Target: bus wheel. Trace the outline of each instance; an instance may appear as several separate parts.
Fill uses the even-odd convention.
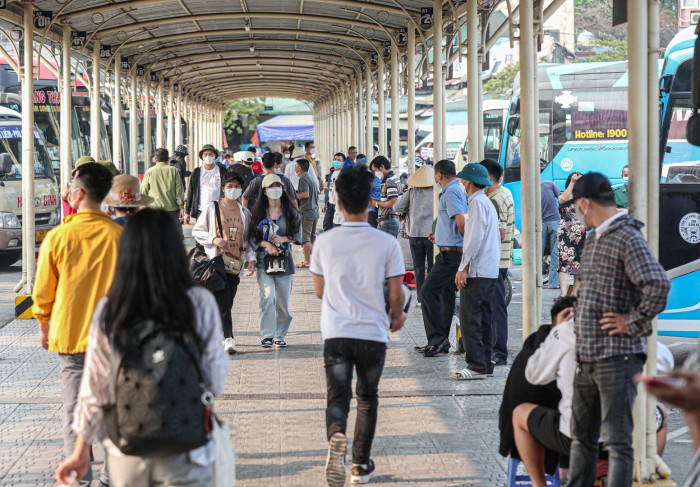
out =
[[[4,252],[0,252],[0,267],[8,267],[12,265],[18,261],[21,257],[21,251],[8,251]]]
[[[504,278],[505,296],[506,307],[509,305],[512,298],[513,290],[510,275],[508,275]]]

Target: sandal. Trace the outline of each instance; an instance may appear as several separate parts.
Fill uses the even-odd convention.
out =
[[[296,268],[305,268],[309,267],[309,264],[305,263],[300,263],[296,265]]]
[[[478,380],[485,379],[489,376],[486,374],[478,373],[466,368],[456,373],[450,377],[453,380]]]

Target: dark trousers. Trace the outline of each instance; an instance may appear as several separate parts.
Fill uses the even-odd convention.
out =
[[[467,368],[478,373],[491,373],[494,367],[491,361],[491,355],[493,343],[492,318],[492,309],[489,296],[496,287],[497,279],[476,277],[467,279],[467,285],[460,290],[460,308],[459,312],[463,346],[466,352],[466,360]]]
[[[508,333],[508,316],[505,298],[505,278],[507,277],[508,269],[499,269],[499,276],[496,283],[489,295],[488,300],[491,304],[492,314],[493,344],[492,354],[494,359],[501,359],[506,360],[508,355],[507,345]]]
[[[598,442],[602,428],[603,445],[609,452],[609,469],[607,485],[614,486],[631,486],[633,479],[634,455],[633,444],[633,409],[637,393],[637,385],[634,381],[634,376],[642,371],[645,359],[644,355],[624,355],[612,357],[589,363],[579,363],[574,380],[571,429],[572,435],[572,445],[570,459],[570,487],[589,487],[594,484],[598,451]]]
[[[356,388],[357,414],[352,451],[352,462],[356,464],[367,464],[370,458],[371,448],[376,428],[378,403],[378,385],[384,365],[386,353],[386,343],[357,339],[335,338],[326,340],[324,344],[324,361],[327,383],[327,403],[326,416],[327,438],[338,432],[346,433],[347,421],[352,393],[353,368],[355,369],[357,380]]]
[[[184,239],[184,233],[181,222],[180,221],[180,210],[175,210],[173,211],[168,211],[168,212],[174,219],[177,225],[179,233]]]
[[[233,336],[232,329],[232,316],[231,312],[234,299],[237,293],[237,289],[240,282],[240,276],[226,273],[226,285],[224,289],[216,293],[215,295],[221,316],[223,334],[225,339]]]
[[[416,281],[416,287],[418,302],[420,302],[420,292],[425,279],[426,269],[426,259],[427,261],[427,271],[430,272],[433,266],[434,257],[433,253],[434,249],[433,245],[427,237],[409,237],[409,243],[414,269]]]
[[[370,211],[369,213],[368,211],[368,222],[373,228],[377,228],[378,224],[378,212],[374,211]]]
[[[462,257],[461,252],[439,252],[431,271],[422,286],[420,297],[423,319],[428,345],[438,345],[448,338],[450,330],[455,307],[456,293],[455,277]]]
[[[333,222],[335,211],[335,205],[330,203],[326,205],[326,210],[324,214],[323,227],[323,231],[327,231],[335,227],[334,226]]]

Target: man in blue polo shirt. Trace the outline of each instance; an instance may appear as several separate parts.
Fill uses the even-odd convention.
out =
[[[455,279],[462,257],[463,236],[467,204],[465,196],[456,177],[456,170],[454,162],[447,160],[441,160],[434,165],[435,181],[440,189],[438,208],[438,217],[434,235],[430,234],[429,239],[439,247],[439,253],[431,270],[421,289],[421,299],[423,319],[428,343],[423,347],[415,347],[416,351],[423,353],[425,357],[434,357],[442,353],[448,353],[450,347],[449,336],[455,305],[456,284]]]

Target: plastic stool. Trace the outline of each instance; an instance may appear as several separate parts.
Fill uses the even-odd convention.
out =
[[[403,278],[403,282],[408,285],[410,289],[416,289],[415,271],[407,270]]]
[[[521,487],[532,486],[531,480],[528,475],[518,475],[517,470],[521,460],[509,457],[508,466],[507,483],[507,487]],[[555,471],[554,476],[546,475],[546,479],[547,485],[554,487],[561,487],[559,468],[558,464]]]

